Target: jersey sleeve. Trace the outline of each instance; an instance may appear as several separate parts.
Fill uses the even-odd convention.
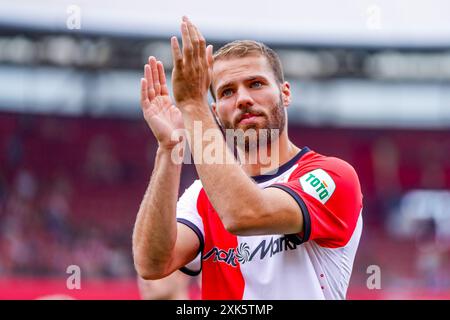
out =
[[[201,257],[204,246],[204,228],[202,219],[198,211],[197,203],[199,194],[202,188],[201,180],[197,180],[188,188],[187,188],[179,199],[177,203],[176,216],[177,214],[177,222],[185,225],[194,231],[199,239],[200,243],[199,251],[195,259],[185,266],[180,269],[184,273],[194,276],[199,274],[201,270]]]
[[[357,222],[362,209],[362,195],[358,177],[352,166],[340,159],[329,157],[315,164],[296,168],[291,175],[287,182],[274,184],[270,186],[279,188],[287,192],[296,200],[303,214],[304,226],[303,232],[299,234],[303,242],[313,240],[323,247],[336,248],[345,246],[350,240],[356,227]]]

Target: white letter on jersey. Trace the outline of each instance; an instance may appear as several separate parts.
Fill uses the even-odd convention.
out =
[[[371,274],[368,278],[366,284],[368,289],[370,290],[377,289],[381,289],[381,270],[379,266],[375,265],[369,265],[367,269],[366,274]]]
[[[299,180],[303,190],[310,195],[319,200],[322,204],[326,203],[334,192],[336,187],[335,183],[329,174],[325,171],[321,169],[315,169],[302,176]]]

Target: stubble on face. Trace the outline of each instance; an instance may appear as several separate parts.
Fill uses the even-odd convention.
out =
[[[232,130],[235,138],[234,145],[236,146],[246,153],[257,150],[257,148],[262,147],[270,148],[271,144],[281,135],[284,129],[286,120],[285,112],[281,93],[280,92],[278,103],[270,108],[268,113],[257,110],[252,107],[243,109],[242,110],[233,121],[224,120],[220,120],[223,133],[226,134],[226,130]],[[254,123],[242,126],[238,126],[241,116],[246,113],[252,113],[264,117],[264,124],[262,125]],[[265,142],[263,147],[260,142]]]

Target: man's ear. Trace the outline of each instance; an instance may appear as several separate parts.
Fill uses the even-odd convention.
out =
[[[217,106],[216,102],[212,102],[211,105],[211,107],[213,114],[218,121],[218,119],[219,117],[217,111]]]
[[[284,106],[287,107],[290,105],[291,101],[291,95],[290,86],[289,82],[285,81],[281,86],[282,101]]]
[[[221,126],[221,121],[220,123],[219,117],[217,111],[217,106],[215,102],[212,102],[211,105],[211,109],[213,113],[215,119],[218,125]]]

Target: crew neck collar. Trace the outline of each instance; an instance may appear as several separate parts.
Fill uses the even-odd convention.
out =
[[[310,151],[312,151],[307,147],[305,146],[292,158],[290,160],[279,167],[262,175],[252,176],[251,177],[255,182],[260,183],[267,181],[268,181],[279,176],[288,170],[304,155]]]

